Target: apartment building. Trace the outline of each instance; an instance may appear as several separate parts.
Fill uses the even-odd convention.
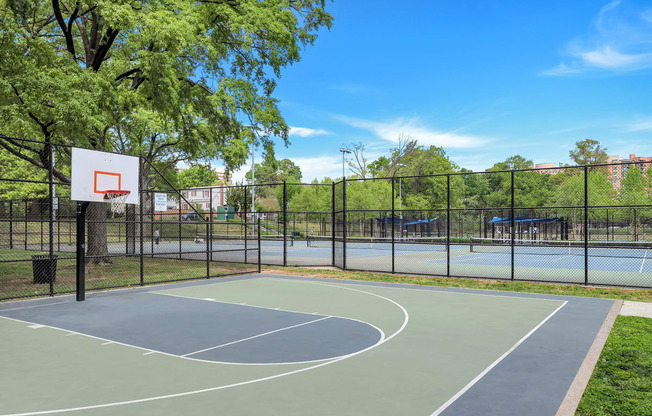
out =
[[[618,155],[609,155],[607,161],[609,163],[614,165],[608,167],[608,178],[616,188],[620,188],[622,179],[626,176],[627,171],[633,166],[637,166],[643,173],[645,175],[649,166],[652,165],[652,157],[638,157],[634,154],[630,154],[628,158],[623,158]],[[636,165],[630,164],[633,162],[644,162]]]
[[[613,165],[606,167],[608,178],[616,188],[620,188],[622,179],[624,178],[627,172],[632,166],[638,166],[645,176],[648,167],[652,166],[652,157],[640,157],[630,153],[629,158],[623,158],[618,155],[609,155],[606,162]],[[548,163],[537,163],[533,167],[538,173],[555,174],[563,172],[562,164]],[[642,162],[642,163],[634,165],[633,162]]]

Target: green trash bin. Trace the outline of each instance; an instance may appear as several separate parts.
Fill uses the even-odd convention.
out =
[[[50,282],[54,283],[56,278],[57,255],[50,256],[48,255],[32,255],[33,269],[33,284],[49,284]]]

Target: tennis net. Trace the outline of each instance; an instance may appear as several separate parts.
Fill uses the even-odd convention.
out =
[[[408,238],[395,238],[393,241],[395,251],[411,251],[415,252],[424,251],[446,251],[446,237],[410,237]],[[383,250],[392,250],[392,238],[380,237],[346,237],[346,248],[354,250],[356,249]],[[311,247],[332,247],[332,237],[322,236],[316,236],[308,240],[307,245]],[[337,237],[336,241],[341,243],[341,238]]]
[[[534,240],[514,239],[514,254],[573,256],[585,256],[585,241],[545,240]],[[652,242],[648,241],[639,242],[627,241],[589,241],[587,253],[589,257],[642,258],[652,257]],[[507,239],[470,238],[470,253],[499,253],[507,254],[511,253],[511,241]]]

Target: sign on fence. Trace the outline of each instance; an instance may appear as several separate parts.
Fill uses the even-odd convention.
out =
[[[155,193],[155,211],[167,211],[167,194],[163,193]]]

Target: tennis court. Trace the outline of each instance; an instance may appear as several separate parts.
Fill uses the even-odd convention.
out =
[[[0,307],[0,328],[5,335],[0,342],[0,415],[74,414],[187,415],[225,414],[314,415],[352,414],[359,415],[555,415],[596,337],[615,304],[611,300],[493,292],[281,276],[259,275],[89,294],[85,302],[75,302],[72,296],[3,303]]]

